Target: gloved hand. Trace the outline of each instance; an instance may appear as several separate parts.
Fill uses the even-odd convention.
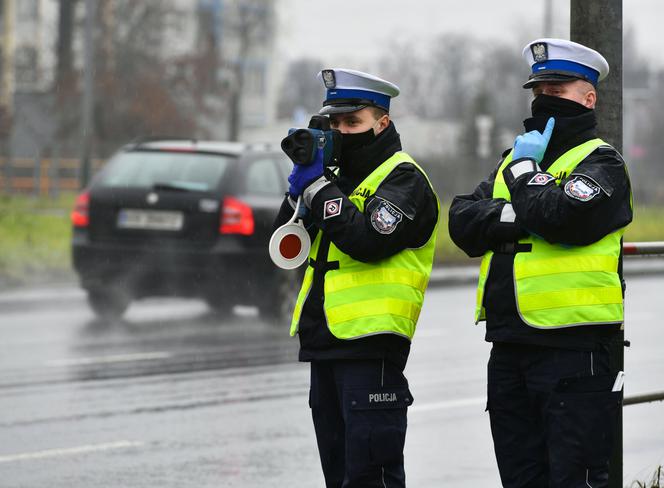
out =
[[[541,162],[552,134],[555,123],[555,120],[552,116],[547,122],[543,134],[536,130],[531,131],[516,137],[513,150],[512,160],[527,158],[539,163]]]
[[[295,199],[299,197],[308,186],[323,175],[323,170],[324,152],[323,148],[319,148],[314,160],[311,164],[307,165],[294,164],[293,170],[288,178],[289,184],[289,195]]]

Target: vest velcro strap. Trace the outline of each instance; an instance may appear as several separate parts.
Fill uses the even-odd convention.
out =
[[[418,272],[402,269],[390,269],[378,268],[359,272],[350,272],[342,274],[336,274],[335,276],[326,278],[326,291],[331,293],[358,286],[380,284],[398,284],[410,286],[422,292],[424,292],[428,283],[428,276]]]
[[[404,317],[411,320],[416,321],[419,316],[421,305],[407,301],[391,298],[380,298],[382,299],[367,300],[355,302],[334,307],[326,311],[328,322],[331,325],[372,316],[389,314]]]
[[[508,243],[503,243],[497,246],[494,252],[501,254],[515,254],[521,252],[532,252],[532,244],[528,243],[520,243],[510,242]]]
[[[310,257],[308,265],[316,270],[325,272],[333,270],[339,269],[339,261],[321,262],[317,261]]]
[[[533,261],[526,263],[515,262],[514,272],[516,280],[538,276],[563,273],[567,270],[570,272],[617,272],[618,264],[618,258],[613,256],[589,256],[571,255]]]
[[[579,306],[618,304],[622,304],[622,291],[621,287],[603,287],[601,288],[588,288],[568,289],[556,291],[551,291],[538,293],[524,294],[520,297],[518,305],[521,312],[560,308],[567,308]]]

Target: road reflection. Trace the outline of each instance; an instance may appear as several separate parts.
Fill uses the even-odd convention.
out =
[[[83,358],[85,361],[75,361],[66,366],[68,380],[81,381],[166,374],[173,374],[293,362],[297,360],[297,342],[289,337],[287,323],[280,326],[261,320],[254,309],[237,307],[232,315],[222,316],[209,311],[205,305],[194,301],[171,301],[163,300],[134,305],[125,319],[108,322],[95,319],[87,320],[71,343],[70,354],[73,358]]]

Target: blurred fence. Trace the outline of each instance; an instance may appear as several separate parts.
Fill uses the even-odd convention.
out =
[[[62,191],[77,191],[80,187],[80,175],[81,165],[79,159],[69,158],[6,158],[0,157],[0,191],[7,193],[25,193],[43,196],[56,196]],[[92,160],[92,174],[96,173],[104,164],[105,160]]]

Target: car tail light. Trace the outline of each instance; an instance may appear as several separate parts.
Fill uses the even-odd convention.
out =
[[[232,197],[226,197],[223,201],[222,206],[219,231],[222,234],[231,234],[252,235],[254,231],[254,221],[252,208],[244,202]]]
[[[79,194],[76,200],[74,208],[71,214],[71,220],[72,224],[76,227],[87,227],[89,224],[89,192],[86,191],[80,194]]]

